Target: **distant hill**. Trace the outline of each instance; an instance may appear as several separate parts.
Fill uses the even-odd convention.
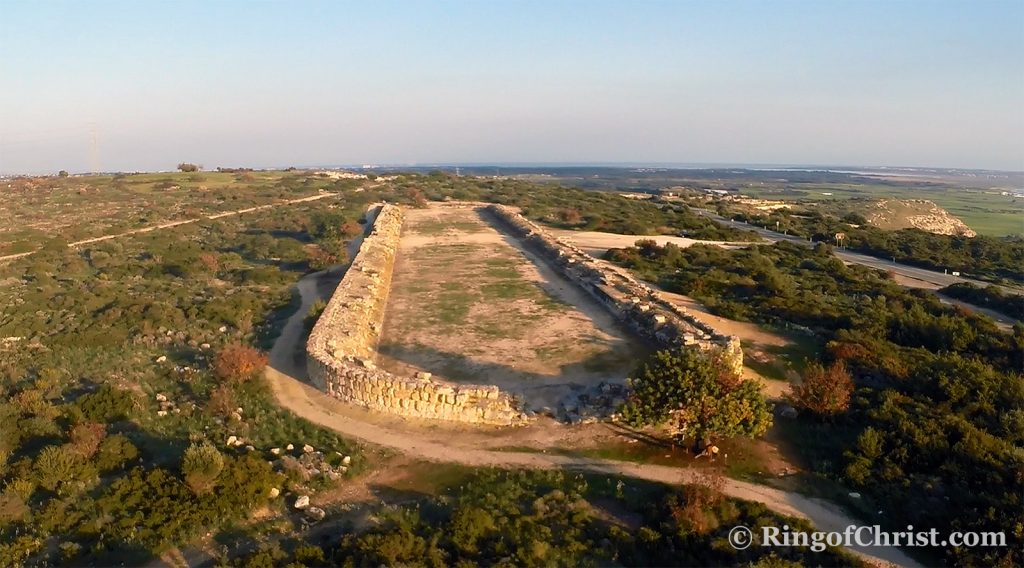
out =
[[[869,205],[860,213],[867,219],[870,224],[879,228],[889,230],[896,230],[906,228],[915,228],[936,234],[951,235],[976,236],[976,232],[969,227],[961,220],[929,200],[910,199],[912,200],[884,199]]]

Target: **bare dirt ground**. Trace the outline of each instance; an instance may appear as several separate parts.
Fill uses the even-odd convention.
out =
[[[495,229],[477,208],[434,207],[407,210],[380,346],[380,365],[402,375],[424,370],[449,381],[495,385],[521,397],[533,410],[556,407],[557,402],[572,391],[606,382],[622,382],[646,350],[617,327],[608,313],[570,283],[520,247],[519,242]]]
[[[683,248],[698,244],[710,244],[730,248],[748,246],[755,243],[743,242],[735,243],[719,241],[708,241],[665,235],[637,236],[595,231],[582,231],[548,228],[551,233],[560,238],[579,247],[590,255],[600,258],[608,250],[612,248],[626,248],[634,245],[637,240],[652,240],[663,246],[669,242]]]

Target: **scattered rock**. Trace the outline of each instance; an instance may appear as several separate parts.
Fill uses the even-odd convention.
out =
[[[162,417],[167,415],[167,411],[165,410],[159,410],[158,412],[157,410],[157,415]]]
[[[233,446],[237,447],[241,446],[244,444],[243,440],[239,438],[238,440],[237,438]]]
[[[342,460],[342,465],[347,466],[351,465],[351,456],[344,456]]]
[[[300,495],[296,500],[293,506],[296,509],[301,510],[309,507],[310,501],[310,497],[306,495]]]
[[[280,489],[275,487],[270,489],[269,496],[271,498],[277,498],[280,494]]]
[[[307,444],[303,446],[303,452],[306,453],[310,453],[314,452],[314,448],[310,445]]]
[[[798,416],[798,412],[793,406],[787,405],[780,405],[778,412],[779,416],[789,419],[794,419]]]
[[[211,347],[212,346],[208,343],[202,343],[200,346],[201,349],[206,350],[210,349]]]
[[[167,358],[166,356],[160,356],[156,360],[155,359],[156,363],[161,363],[166,362]]]
[[[294,445],[290,443],[286,446],[286,450],[290,451],[294,449]]]
[[[273,448],[270,450],[273,455],[280,455],[281,451],[281,449],[279,448]]]
[[[164,402],[168,401],[167,396],[161,393],[156,394],[156,401],[160,402]]]
[[[225,333],[227,330],[228,329],[227,326],[222,326],[219,328],[219,332],[221,333]]]
[[[231,446],[235,446],[238,441],[238,440],[237,436],[232,435],[227,438],[226,445]]]
[[[858,492],[851,492],[848,494],[850,498],[859,499],[861,498],[861,494]]]
[[[311,520],[315,522],[321,521],[326,517],[326,513],[323,509],[316,507],[309,507],[305,514]]]
[[[248,451],[254,451],[255,449],[255,447],[251,445],[248,445],[244,448]]]

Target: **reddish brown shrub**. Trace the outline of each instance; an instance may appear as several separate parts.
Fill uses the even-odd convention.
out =
[[[790,397],[796,406],[810,411],[821,416],[832,416],[846,411],[849,407],[854,385],[852,378],[845,365],[841,360],[826,368],[816,363],[809,365],[805,373],[803,383],[792,388]]]
[[[95,455],[98,450],[100,444],[106,436],[106,427],[104,424],[88,422],[75,425],[70,432],[70,441],[71,449],[77,454],[86,458],[90,458]]]
[[[206,404],[206,411],[213,415],[226,418],[230,418],[233,412],[239,407],[233,389],[228,384],[221,384],[211,394]]]
[[[252,347],[239,344],[232,344],[222,349],[217,355],[213,368],[215,376],[221,380],[239,383],[247,381],[257,376],[267,364],[267,357],[260,351]]]

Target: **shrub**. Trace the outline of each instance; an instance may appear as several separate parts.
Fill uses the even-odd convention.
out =
[[[845,365],[842,361],[837,361],[827,368],[817,363],[808,364],[802,383],[791,388],[790,398],[797,407],[810,411],[819,416],[830,417],[847,411],[850,405],[850,401],[854,388],[853,380]]]
[[[211,491],[224,466],[224,457],[214,446],[207,444],[198,445],[194,444],[185,451],[182,467],[182,472],[185,482],[195,495],[204,495]]]
[[[134,402],[130,393],[106,384],[97,391],[83,396],[78,400],[77,404],[85,418],[91,421],[105,423],[114,422],[126,418],[134,406]]]
[[[234,391],[229,384],[221,384],[213,390],[206,405],[207,412],[215,416],[227,418],[231,416],[238,406],[237,399]]]
[[[97,452],[101,443],[106,436],[106,425],[90,422],[78,424],[72,427],[70,434],[70,439],[71,449],[80,456],[87,459],[92,458]]]
[[[115,434],[104,439],[99,445],[94,461],[98,469],[102,472],[107,472],[123,468],[127,463],[138,458],[139,454],[138,450],[127,437],[121,434]]]
[[[252,347],[239,344],[233,344],[226,347],[219,352],[214,363],[214,374],[218,379],[237,383],[245,382],[254,378],[261,372],[267,363],[267,358],[263,353]]]
[[[733,436],[740,435],[754,437],[763,434],[771,424],[771,413],[757,383],[749,380],[738,380],[727,371],[719,360],[692,348],[659,351],[637,369],[629,380],[634,391],[623,411],[624,418],[631,426],[658,425],[670,420],[674,422],[677,437],[682,438],[691,433],[696,441],[702,441],[710,435]]]

